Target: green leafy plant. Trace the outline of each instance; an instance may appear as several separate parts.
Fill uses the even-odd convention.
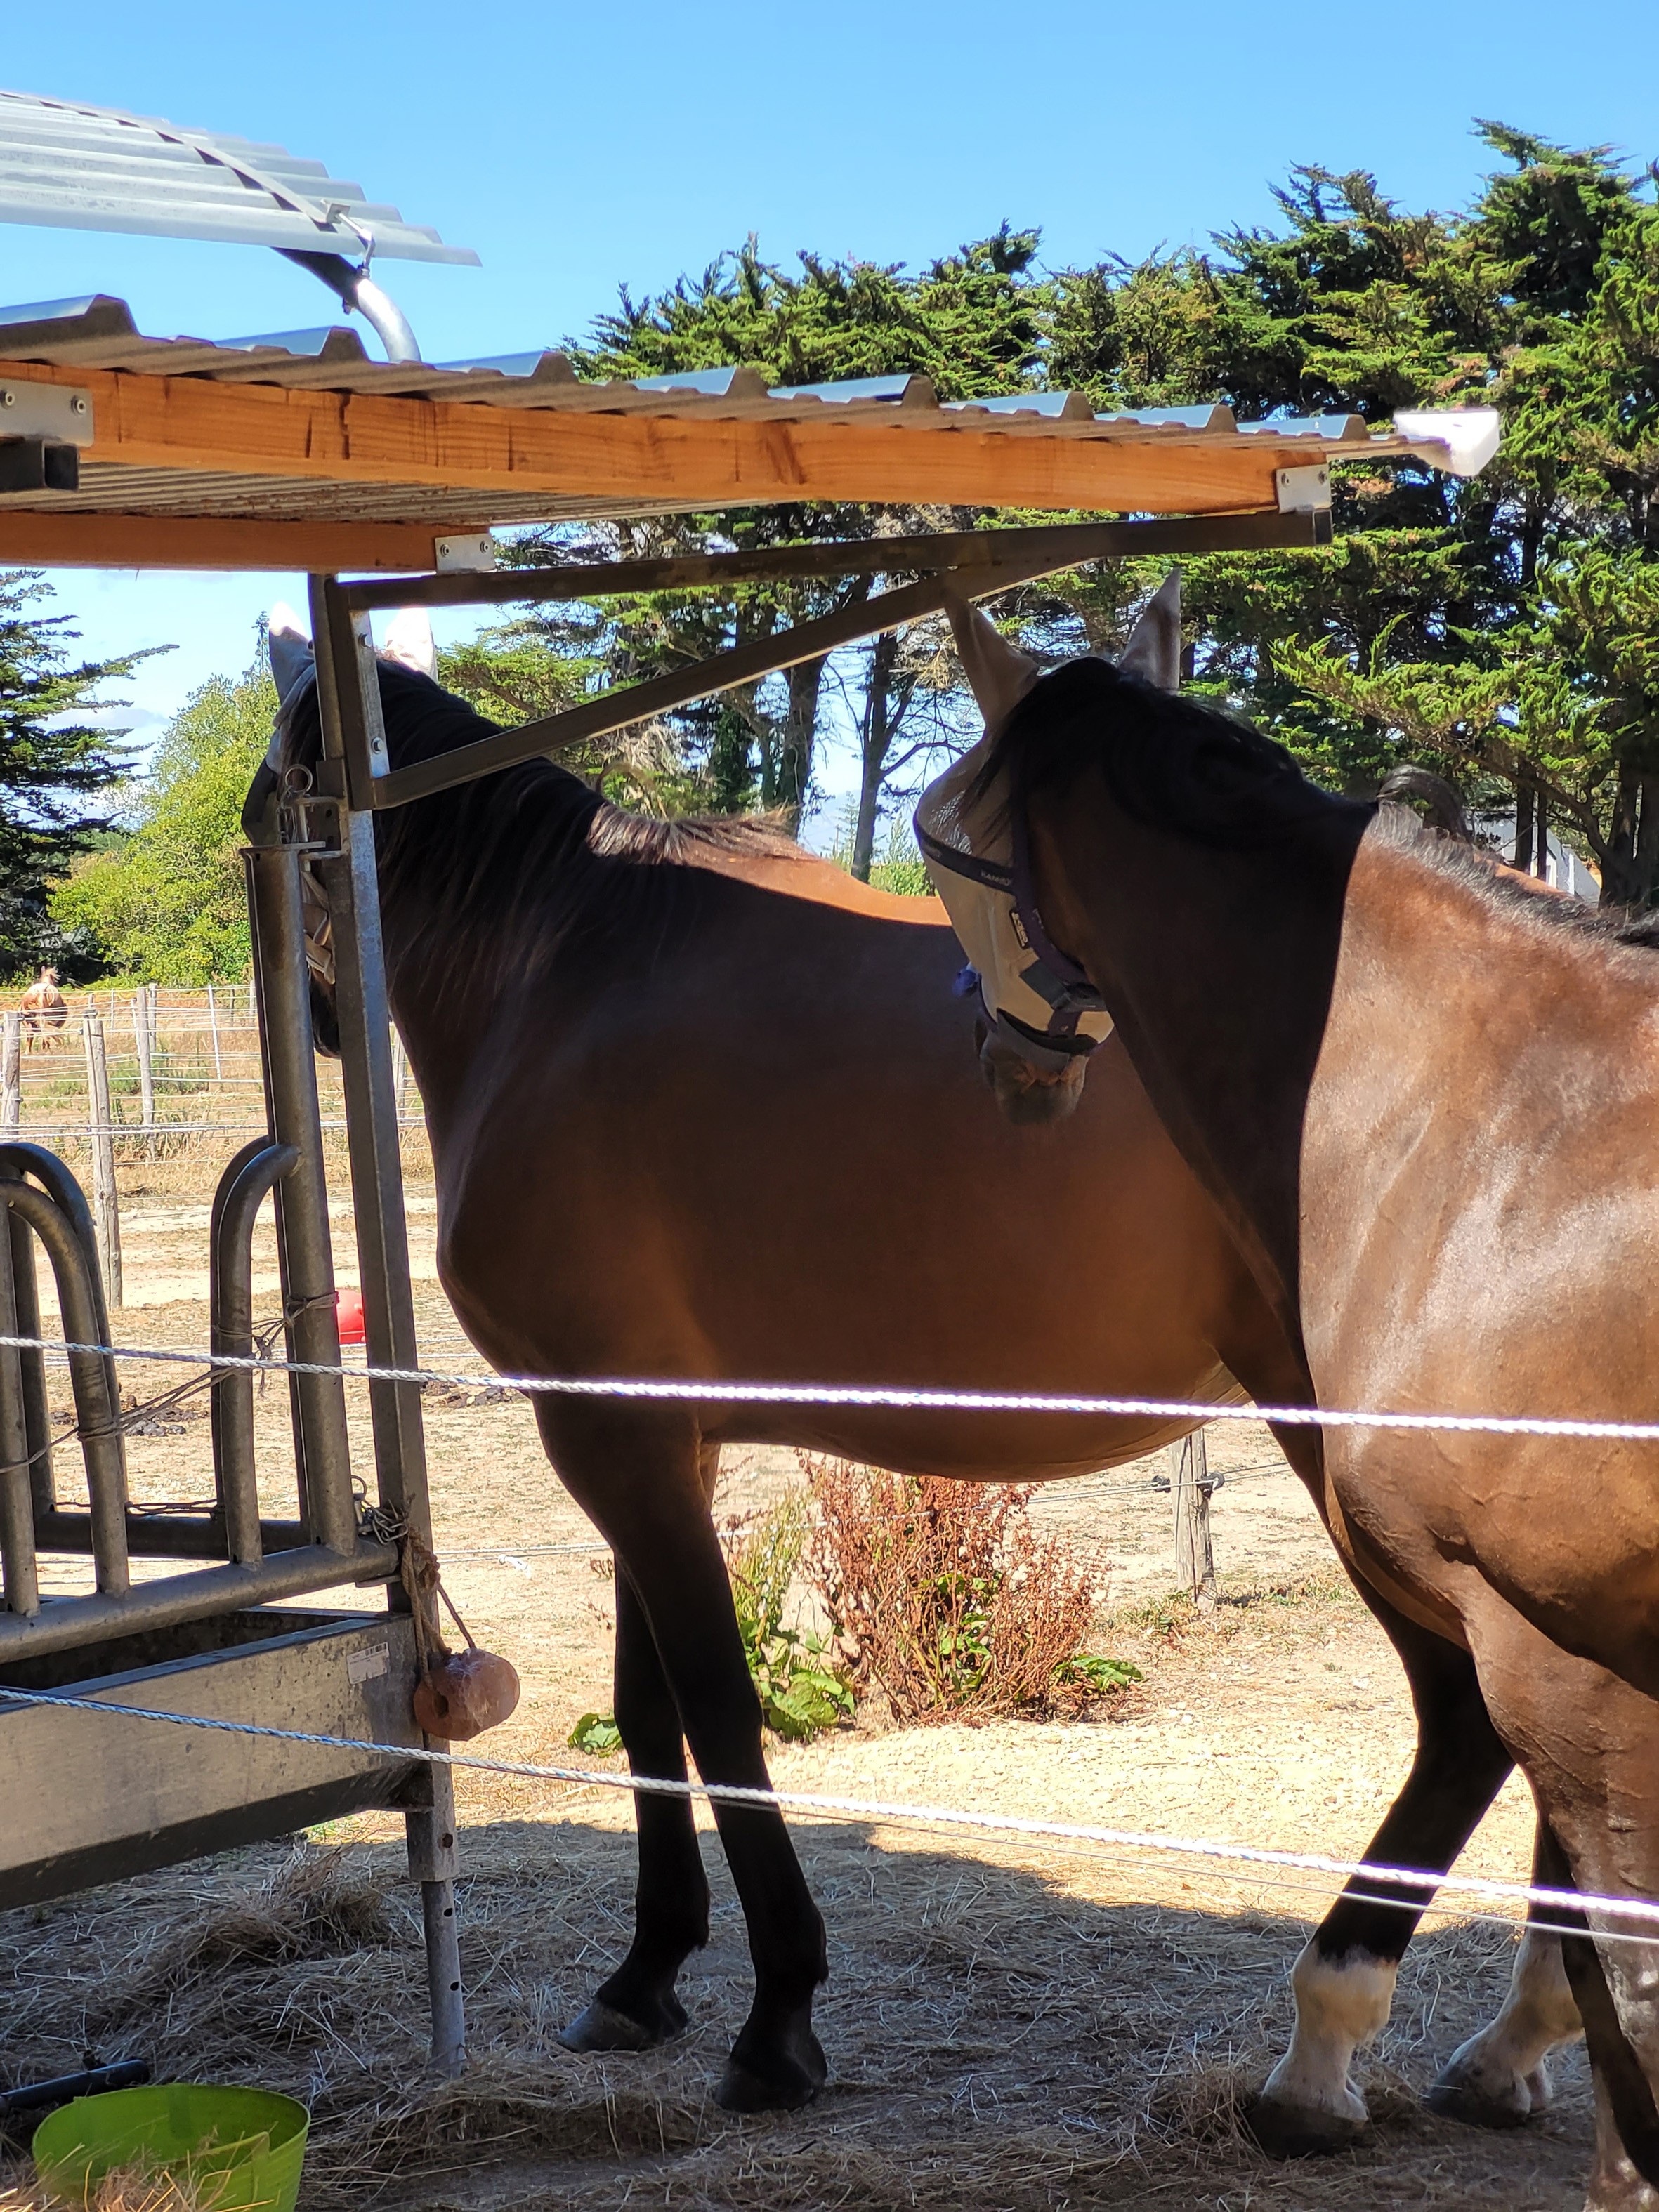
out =
[[[853,1714],[854,1692],[828,1640],[818,1632],[787,1623],[785,1616],[791,1589],[801,1563],[808,1532],[806,1507],[799,1495],[790,1493],[751,1521],[737,1524],[726,1532],[725,1547],[737,1617],[750,1673],[767,1726],[788,1741],[806,1741]]]
[[[623,1748],[621,1734],[612,1715],[591,1711],[581,1717],[572,1729],[567,1740],[569,1747],[597,1756],[611,1756]]]
[[[1129,1661],[1099,1655],[1080,1654],[1063,1662],[1056,1672],[1056,1680],[1064,1685],[1075,1686],[1092,1694],[1103,1696],[1115,1694],[1144,1680],[1142,1671]]]

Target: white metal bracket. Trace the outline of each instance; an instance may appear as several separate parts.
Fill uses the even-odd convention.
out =
[[[438,538],[434,542],[434,563],[437,573],[493,572],[498,568],[497,543],[489,531]]]
[[[1277,469],[1274,475],[1279,509],[1283,513],[1322,511],[1331,506],[1328,465],[1320,465]]]
[[[89,392],[50,383],[0,380],[0,439],[40,439],[53,444],[90,445],[94,439],[93,403]]]

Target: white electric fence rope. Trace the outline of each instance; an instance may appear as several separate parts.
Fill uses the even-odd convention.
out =
[[[1175,1835],[852,1797],[592,1771],[331,1735],[47,1692],[0,1686],[0,1700],[15,1705],[61,1709],[244,1736],[562,1784],[842,1819],[873,1820],[884,1825],[957,1828],[1000,1836],[1133,1850],[1357,1879],[1432,1893],[1443,1891],[1559,1911],[1632,1920],[1659,1931],[1659,1901],[1577,1892],[1479,1876],[1442,1874]]]
[[[228,1370],[284,1373],[348,1379],[641,1401],[837,1406],[904,1410],[996,1412],[1193,1421],[1225,1420],[1314,1428],[1357,1428],[1659,1443],[1659,1421],[1630,1422],[1570,1418],[1378,1411],[1122,1397],[793,1382],[775,1383],[714,1379],[529,1376],[448,1373],[417,1368],[350,1366],[173,1348],[82,1344],[36,1336],[0,1334],[0,1348],[39,1349],[52,1353],[90,1352],[118,1358],[193,1364]]]
[[[50,1706],[558,1784],[911,1826],[962,1828],[988,1834],[1149,1852],[1368,1881],[1431,1894],[1442,1891],[1573,1913],[1630,1919],[1659,1930],[1659,1902],[1570,1891],[1170,1835],[877,1801],[599,1772],[368,1741],[0,1686],[0,1701],[27,1706]],[[811,1404],[933,1410],[993,1411],[1159,1419],[1257,1420],[1292,1426],[1352,1427],[1659,1441],[1659,1422],[1633,1423],[1538,1417],[1396,1413],[1206,1403],[1152,1399],[838,1385],[752,1383],[676,1378],[554,1377],[443,1373],[422,1369],[337,1365],[173,1348],[86,1345],[31,1335],[0,1334],[0,1348],[36,1349],[61,1357],[73,1352],[228,1370],[309,1374],[350,1379],[654,1401]],[[1619,1930],[1595,1929],[1598,1939],[1620,1939]]]

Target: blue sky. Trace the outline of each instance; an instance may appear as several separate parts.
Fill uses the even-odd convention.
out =
[[[288,145],[483,256],[481,270],[386,263],[380,273],[409,313],[428,359],[523,349],[578,332],[613,301],[618,283],[654,289],[754,232],[774,257],[803,248],[915,264],[1008,219],[1042,228],[1048,257],[1065,262],[1205,239],[1214,226],[1271,218],[1271,186],[1297,161],[1367,168],[1406,204],[1453,206],[1470,193],[1482,166],[1469,118],[1488,114],[1573,143],[1609,142],[1643,161],[1659,151],[1659,6],[1655,0],[1513,0],[1503,9],[1405,4],[1357,20],[1335,10],[1272,17],[1201,0],[1177,8],[1050,0],[1038,8],[848,0],[828,9],[732,0],[711,8],[641,0],[625,7],[502,0],[473,9],[410,0],[343,10],[82,0],[74,9],[10,10],[0,70],[8,88],[63,95]],[[273,254],[254,250],[15,227],[0,231],[0,298],[21,301],[104,289],[128,298],[144,331],[222,337],[329,321],[330,296]],[[257,611],[297,580],[64,573],[52,580],[92,650],[177,644],[141,674],[133,694],[148,715],[166,716],[207,674],[246,664]]]

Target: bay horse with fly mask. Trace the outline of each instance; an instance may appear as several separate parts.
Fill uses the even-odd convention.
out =
[[[576,776],[538,760],[375,818],[390,1000],[424,1100],[438,1186],[440,1276],[473,1343],[502,1371],[1149,1393],[1213,1403],[1294,1382],[1281,1333],[1211,1204],[1162,1132],[1120,1046],[1103,1046],[1082,1105],[1061,1124],[1007,1127],[972,1073],[975,1012],[952,988],[960,955],[933,902],[882,897],[759,823],[647,822],[611,806]],[[1184,1423],[840,1407],[648,1404],[546,1396],[534,1401],[549,1458],[617,1554],[616,1716],[635,1773],[683,1778],[687,1741],[705,1781],[766,1787],[761,1728],[709,1506],[723,1443],[792,1443],[921,1474],[986,1480],[1050,1479],[1122,1462],[1182,1432]],[[799,2105],[824,2078],[810,2011],[825,1967],[823,1931],[778,1814],[720,1804],[715,1816],[748,1921],[757,1991],[720,2092],[739,2110]],[[708,1893],[689,1805],[645,1794],[637,1800],[639,1875],[633,1946],[563,2038],[573,2050],[644,2049],[683,2028],[676,1977],[708,1932]],[[1423,1725],[1419,1755],[1386,1837],[1411,1856],[1429,1850],[1449,1778],[1480,1775],[1481,1807],[1505,1770],[1462,1655],[1372,1599],[1410,1672]],[[383,661],[380,678],[388,748],[398,766],[471,742],[491,726],[421,673]],[[272,624],[272,665],[284,702],[272,776],[314,764],[321,741],[307,645]],[[328,956],[317,949],[313,994],[319,1040],[331,1027]],[[1136,650],[1163,650],[1156,625]]]
[[[956,623],[999,726],[975,798],[1020,826],[1034,909],[1099,992],[1165,1125],[1224,1213],[1301,1367],[1301,1405],[1649,1422],[1659,1347],[1650,1279],[1659,1227],[1659,922],[1623,923],[1522,891],[1407,817],[1319,792],[1268,739],[1095,659],[1038,676],[964,607]],[[1642,1441],[1443,1431],[1413,1434],[1364,1426],[1295,1431],[1337,1547],[1363,1587],[1470,1659],[1498,1738],[1524,1770],[1540,1810],[1539,1874],[1548,1885],[1605,1896],[1659,1898],[1659,1449]],[[1594,2212],[1650,2212],[1659,2201],[1659,1940],[1603,1910],[1557,1911],[1565,1976],[1586,2030],[1597,2096]],[[1381,2026],[1393,1978],[1386,1954],[1318,1955],[1361,2031]]]

